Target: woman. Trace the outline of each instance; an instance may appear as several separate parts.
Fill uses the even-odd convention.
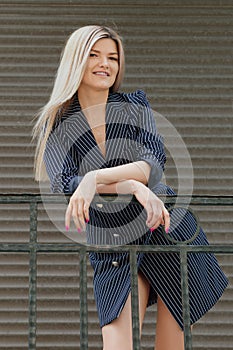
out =
[[[115,31],[109,28],[98,26],[86,26],[75,31],[68,40],[61,61],[50,100],[41,112],[34,131],[38,139],[36,155],[36,179],[41,180],[45,174],[44,163],[50,179],[53,192],[72,193],[66,212],[65,224],[68,231],[72,218],[78,231],[86,230],[88,243],[93,244],[170,244],[162,232],[162,227],[172,235],[188,239],[195,227],[190,214],[186,213],[175,227],[170,226],[170,216],[163,203],[156,194],[174,194],[172,190],[160,183],[165,161],[165,156],[161,137],[156,132],[154,118],[145,95],[141,90],[128,94],[118,92],[124,74],[124,54],[121,40]],[[139,311],[141,328],[147,306],[157,302],[158,313],[155,346],[157,350],[169,349],[178,350],[184,349],[179,260],[178,254],[138,254]],[[129,261],[127,253],[90,253],[90,258],[94,271],[94,290],[103,338],[104,350],[132,350],[132,340]],[[190,317],[193,324],[217,302],[228,283],[213,254],[189,254]],[[107,203],[101,207],[91,201],[96,193],[127,193],[135,196],[138,203],[132,201],[124,206],[118,203]],[[204,233],[201,229],[198,237],[191,243],[198,245],[208,244]]]

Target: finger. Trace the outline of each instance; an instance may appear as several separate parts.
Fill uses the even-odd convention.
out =
[[[158,201],[153,201],[152,204],[152,212],[153,214],[149,224],[152,228],[159,220],[159,224],[161,224],[163,219],[162,210],[160,203],[156,202]]]
[[[69,217],[69,221],[71,220],[71,216],[72,218],[76,228],[79,231],[77,232],[81,232],[81,226],[78,216],[78,202],[74,200],[70,200],[70,201],[69,205],[71,209],[70,210]]]
[[[86,223],[89,222],[90,219],[89,214],[89,207],[90,205],[87,201],[84,205],[84,210],[83,210]]]
[[[161,216],[160,218],[158,218],[156,222],[154,222],[153,226],[149,229],[152,231],[156,230],[161,224],[162,218]]]
[[[69,204],[66,211],[65,218],[65,227],[67,231],[68,231],[70,227],[70,223],[72,214],[72,208],[71,204]]]
[[[161,221],[161,225],[164,226],[165,225],[165,221],[163,216],[162,215]]]
[[[79,200],[77,208],[77,216],[79,223],[79,227],[77,227],[78,231],[82,232],[81,231],[81,229],[85,230],[85,224],[84,215],[83,200]]]
[[[148,203],[147,204],[145,208],[147,213],[147,218],[146,223],[149,228],[152,225],[154,213],[153,212],[153,208],[150,202]]]
[[[163,211],[164,227],[166,233],[170,232],[169,231],[170,225],[170,216],[168,211],[164,206]]]
[[[161,220],[157,213],[155,208],[154,207],[154,211],[152,207],[151,210],[152,214],[149,222],[148,220],[147,223],[148,227],[152,228],[158,220],[161,221]]]
[[[79,234],[81,231],[81,224],[79,220],[79,218],[77,214],[77,209],[73,209],[72,214],[73,221],[78,232]]]

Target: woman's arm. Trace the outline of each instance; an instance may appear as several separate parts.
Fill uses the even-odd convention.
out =
[[[166,232],[169,228],[170,221],[168,212],[164,206],[163,202],[147,187],[141,182],[134,180],[125,180],[107,185],[96,185],[95,176],[93,176],[94,171],[86,174],[78,187],[70,199],[69,204],[67,208],[65,221],[66,229],[69,229],[71,218],[72,217],[79,233],[85,226],[85,221],[89,222],[89,210],[90,204],[99,186],[106,194],[106,186],[111,193],[128,194],[133,194],[143,206],[147,212],[147,219],[146,224],[152,231],[161,224],[165,225]]]
[[[66,213],[66,228],[70,226],[71,215],[72,216],[78,230],[85,227],[85,220],[89,222],[89,207],[96,192],[99,193],[109,193],[130,194],[134,194],[136,183],[140,183],[144,186],[148,181],[150,174],[150,165],[145,161],[139,161],[119,166],[91,171],[86,174],[77,188],[74,192],[70,200]],[[132,183],[135,186],[132,188]]]
[[[170,219],[169,214],[163,203],[149,188],[145,187],[145,185],[140,182],[133,180],[127,180],[107,185],[102,185],[104,184],[97,185],[97,193],[106,193],[131,194],[135,195],[138,201],[143,205],[147,212],[147,219],[146,223],[148,227],[152,230],[156,229],[160,224],[164,225],[165,231],[168,232],[170,223]]]
[[[151,166],[145,161],[139,161],[131,163],[122,165],[110,168],[108,168],[97,170],[95,175],[96,177],[96,184],[103,184],[107,185],[109,184],[116,183],[123,180],[135,180],[140,182],[144,184],[147,184],[149,179]]]
[[[151,166],[147,162],[143,161],[138,161],[133,163],[132,163],[114,167],[102,169],[95,171],[91,172],[95,178],[97,187],[96,192],[99,193],[118,193],[116,189],[116,184],[125,180],[129,180],[133,179],[147,185],[150,174]],[[72,194],[77,188],[84,176],[76,176],[70,181],[69,188]],[[124,193],[130,193],[129,191]]]

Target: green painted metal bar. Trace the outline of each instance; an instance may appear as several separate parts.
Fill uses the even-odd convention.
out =
[[[183,313],[184,333],[184,340],[185,350],[192,350],[192,337],[190,321],[190,316],[189,295],[188,274],[187,254],[187,250],[185,245],[182,245],[180,253],[180,258],[181,276],[182,298]]]
[[[33,201],[30,204],[30,243],[29,247],[30,251],[29,264],[29,331],[28,344],[29,350],[36,350],[36,322],[37,300],[37,253],[36,249],[37,237],[37,203]]]
[[[44,243],[38,244],[38,242],[35,246],[35,250],[38,252],[44,252],[51,253],[56,252],[79,253],[81,248],[78,243],[55,244],[57,243]],[[205,252],[219,254],[233,254],[233,245],[224,245],[220,244],[212,245],[214,244],[206,246],[196,246],[188,245],[190,246],[185,246],[185,250],[189,253],[191,252],[196,253],[201,253]],[[178,244],[175,246],[135,246],[135,250],[146,253],[155,252],[159,253],[164,252],[180,252],[180,248],[182,245]],[[0,243],[0,252],[30,252],[30,247],[29,243]],[[107,246],[88,246],[87,244],[86,249],[87,252],[119,252],[119,247]],[[131,246],[120,246],[120,252],[129,252]]]
[[[222,196],[214,195],[210,195],[206,196],[202,195],[195,195],[191,196],[187,195],[182,195],[162,196],[158,196],[168,204],[187,205],[185,204],[194,205],[202,205],[200,206],[212,205],[233,206],[233,196],[231,195]],[[19,203],[28,203],[32,201],[32,200],[38,203],[65,203],[65,198],[69,198],[69,195],[57,194],[43,194],[43,197],[39,194],[25,193],[27,194],[11,194],[5,193],[0,195],[0,204]],[[118,203],[127,202],[132,200],[136,202],[136,200],[134,197],[127,195],[121,195],[117,196],[104,194],[103,195],[94,197],[93,202],[104,203],[107,201],[114,201],[114,203]]]
[[[79,255],[80,261],[80,349],[84,350],[88,350],[88,316],[87,295],[87,269],[86,254],[86,250],[84,246],[80,250],[80,257]]]
[[[136,247],[131,246],[130,249],[130,265],[131,287],[131,309],[132,325],[133,349],[135,350],[139,350],[141,349],[140,342],[140,336],[139,315],[138,294],[138,280],[137,259],[137,251]]]

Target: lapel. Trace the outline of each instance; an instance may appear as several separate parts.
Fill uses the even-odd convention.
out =
[[[111,161],[111,160],[123,158],[128,143],[127,143],[129,128],[129,115],[126,100],[118,93],[114,93],[109,95],[106,111],[106,161]]]
[[[66,115],[63,124],[63,130],[69,149],[73,146],[80,157],[83,169],[86,171],[93,169],[106,167],[108,162],[110,162],[115,159],[123,158],[124,153],[127,143],[129,116],[127,103],[120,93],[113,93],[109,95],[106,108],[106,156],[104,157],[98,146],[84,114],[82,111],[76,93],[73,102]]]

